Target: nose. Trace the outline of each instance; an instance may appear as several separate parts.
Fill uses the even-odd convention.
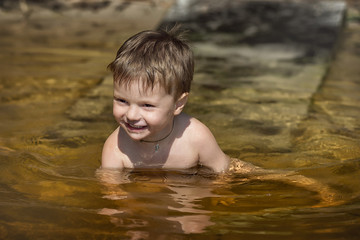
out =
[[[130,105],[128,108],[127,113],[126,111],[126,116],[127,120],[131,121],[135,121],[140,120],[141,116],[140,115],[140,110],[138,106],[134,105]]]

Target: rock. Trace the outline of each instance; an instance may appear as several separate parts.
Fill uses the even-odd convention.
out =
[[[103,115],[105,112],[105,110],[111,108],[113,92],[113,83],[112,76],[104,78],[99,85],[92,89],[83,97],[78,100],[67,112],[69,117],[74,120],[78,120],[93,121],[97,120],[104,119]]]

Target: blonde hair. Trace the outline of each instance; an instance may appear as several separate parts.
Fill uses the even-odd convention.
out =
[[[169,31],[161,30],[155,31],[149,30],[138,33],[128,39],[124,43],[119,49],[114,61],[109,64],[108,68],[113,72],[114,82],[118,84],[129,86],[132,81],[140,81],[145,89],[152,88],[157,84],[164,88],[167,93],[172,95],[177,98],[184,92],[189,92],[194,71],[194,64],[193,53],[189,46],[183,38],[183,33],[177,25]]]

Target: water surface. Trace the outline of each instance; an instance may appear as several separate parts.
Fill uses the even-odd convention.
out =
[[[320,207],[321,199],[317,191],[282,181],[260,180],[249,180],[249,176],[242,174],[215,175],[203,169],[193,169],[181,171],[137,170],[120,172],[99,170],[102,143],[115,126],[111,113],[111,97],[106,101],[107,95],[94,94],[107,75],[106,66],[112,58],[117,45],[136,30],[146,26],[141,25],[122,31],[122,35],[111,38],[106,46],[103,39],[90,38],[94,41],[80,41],[76,34],[64,40],[37,32],[41,27],[36,30],[27,29],[20,20],[13,20],[12,25],[2,28],[0,59],[1,114],[0,119],[0,239],[259,239],[358,239],[360,235],[360,186],[360,126],[359,69],[360,57],[359,52],[360,28],[357,21],[350,21],[335,59],[328,74],[306,106],[307,100],[290,101],[284,96],[280,77],[277,102],[251,98],[251,89],[257,89],[258,83],[251,81],[230,87],[226,84],[234,79],[234,75],[210,66],[216,59],[204,60],[197,54],[199,63],[190,102],[186,111],[203,121],[211,128],[224,151],[231,156],[242,159],[268,169],[295,171],[330,187],[342,203]],[[98,108],[86,105],[85,112],[77,112],[84,102],[99,102],[103,114],[87,112]],[[289,110],[274,114],[279,121],[273,122],[261,115],[269,109],[285,109]],[[256,76],[258,70],[248,67],[246,76]],[[226,69],[235,73],[244,73],[245,69]],[[217,78],[203,80],[207,73]]]

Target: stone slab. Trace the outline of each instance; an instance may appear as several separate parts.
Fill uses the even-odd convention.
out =
[[[170,10],[158,28],[168,28],[179,23],[187,30],[196,56],[196,73],[194,79],[194,87],[187,110],[214,129],[219,142],[233,142],[235,146],[250,145],[255,149],[263,149],[262,151],[278,152],[291,151],[291,133],[303,119],[308,116],[310,103],[325,76],[344,23],[346,12],[346,5],[344,1],[319,1],[315,2],[301,1],[254,1],[178,0]],[[232,146],[225,145],[230,152]]]

